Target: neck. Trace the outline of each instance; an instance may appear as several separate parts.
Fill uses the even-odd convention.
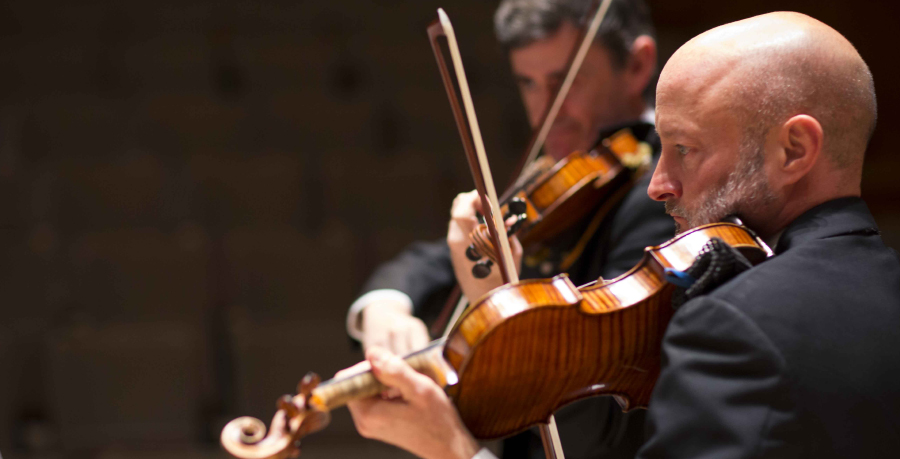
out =
[[[860,197],[860,191],[849,189],[832,193],[797,197],[783,201],[776,212],[747,219],[752,228],[765,240],[775,238],[796,219],[809,210],[817,206],[832,200],[845,197]],[[780,205],[776,203],[770,207],[776,207]]]
[[[351,401],[373,396],[388,389],[378,381],[369,369],[349,376],[322,382],[312,392],[309,403],[324,411],[329,411],[345,405]],[[403,357],[405,361],[418,371],[432,378],[442,387],[456,383],[456,374],[444,360],[442,355],[444,340],[440,339],[431,343],[425,348]]]

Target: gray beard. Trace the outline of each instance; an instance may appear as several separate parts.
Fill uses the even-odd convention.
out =
[[[666,201],[665,208],[668,214],[684,218],[687,222],[687,227],[683,228],[676,221],[676,232],[680,233],[688,229],[707,224],[718,222],[727,216],[734,215],[739,216],[747,210],[773,202],[775,197],[763,172],[764,159],[763,152],[757,148],[742,148],[741,157],[736,167],[728,176],[725,183],[711,190],[705,199],[696,209],[692,211],[681,205],[675,200]]]

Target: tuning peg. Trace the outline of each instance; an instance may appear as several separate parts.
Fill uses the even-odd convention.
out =
[[[517,197],[511,199],[507,205],[507,208],[510,214],[514,215],[525,214],[527,213],[527,205],[523,199]]]
[[[527,220],[527,204],[520,198],[513,198],[507,205],[508,212],[503,219],[506,220],[511,216],[515,216],[517,221],[507,230],[509,235],[515,234]]]
[[[487,260],[481,261],[475,264],[472,269],[472,273],[475,278],[480,279],[486,278],[491,272],[491,267],[494,263],[488,259]]]
[[[299,415],[300,411],[297,407],[293,402],[293,398],[289,395],[284,395],[278,400],[277,405],[278,409],[284,410],[287,419],[291,419]],[[285,425],[285,429],[289,431],[290,429],[290,424],[288,421]]]
[[[517,218],[515,222],[508,230],[508,234],[511,235],[515,234],[522,226],[526,221],[527,217],[526,214],[519,214],[515,217]]]
[[[313,389],[314,389],[320,384],[321,380],[320,376],[313,372],[308,372],[301,380],[298,384],[297,389],[297,393],[304,396],[305,399],[308,399]]]
[[[471,261],[475,262],[479,261],[482,257],[473,243],[466,249],[465,253],[467,258]]]

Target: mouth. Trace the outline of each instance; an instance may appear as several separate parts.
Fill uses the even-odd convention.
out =
[[[670,199],[665,202],[665,213],[677,220],[686,221],[682,215],[684,212],[684,210],[675,199]]]
[[[667,214],[673,218],[676,228],[676,234],[681,232],[688,227],[688,222],[686,218],[682,216],[683,210],[678,204],[675,200],[667,200],[665,204],[665,210]]]
[[[575,139],[574,141],[574,136],[564,135],[558,135],[552,137],[548,136],[545,142],[545,145],[552,157],[560,160],[577,149]]]
[[[579,135],[579,131],[576,126],[571,123],[564,120],[560,123],[559,119],[551,128],[548,133],[547,138],[547,142],[556,141],[571,141],[571,139]]]

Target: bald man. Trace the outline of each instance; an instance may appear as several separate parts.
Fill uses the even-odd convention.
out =
[[[680,231],[736,214],[775,247],[776,257],[742,273],[711,292],[688,301],[676,311],[663,339],[663,368],[651,399],[647,424],[649,438],[638,457],[716,458],[745,457],[829,458],[896,458],[900,448],[900,262],[895,252],[885,247],[865,203],[859,198],[863,156],[875,124],[876,108],[873,80],[864,60],[844,37],[823,23],[797,13],[774,13],[722,26],[696,37],[677,51],[663,69],[657,92],[657,125],[664,149],[648,191],[652,198],[664,202]],[[368,356],[377,377],[403,394],[400,400],[371,399],[350,404],[351,411],[362,435],[398,445],[426,458],[491,457],[469,436],[442,389],[395,357],[375,348]]]

